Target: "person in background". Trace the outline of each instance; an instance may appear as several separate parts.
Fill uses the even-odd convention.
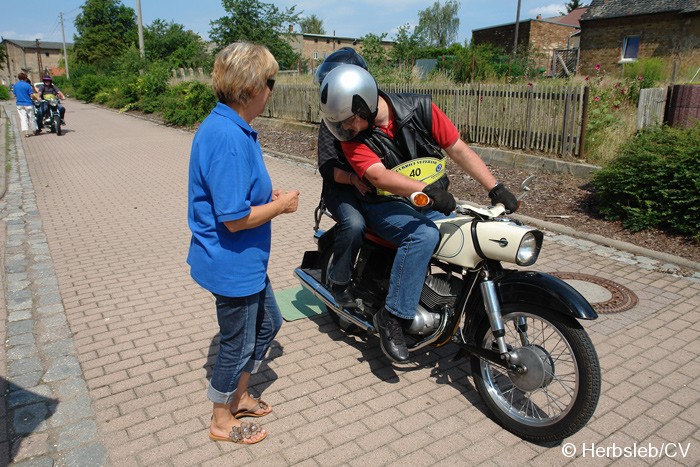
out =
[[[355,173],[345,158],[340,144],[322,120],[319,128],[318,145],[318,168],[323,179],[322,198],[324,204],[338,222],[337,231],[333,247],[333,256],[328,279],[331,292],[336,302],[344,308],[353,308],[357,307],[350,289],[351,275],[354,260],[361,244],[365,229],[365,223],[357,193],[363,194],[370,189]],[[314,82],[319,86],[329,71],[342,64],[355,65],[367,70],[367,62],[351,47],[343,47],[330,54],[318,68],[314,76]]]
[[[30,84],[26,73],[22,72],[18,74],[18,82],[14,84],[13,89],[16,99],[16,104],[20,122],[20,128],[26,138],[35,132],[35,114],[34,109],[35,91],[34,87]]]
[[[219,102],[199,127],[193,139],[189,165],[188,202],[188,222],[192,235],[187,259],[192,277],[198,284],[214,295],[220,334],[219,348],[208,389],[208,399],[214,403],[209,433],[210,440],[252,444],[267,438],[268,432],[256,423],[242,422],[238,418],[267,416],[273,408],[264,401],[254,399],[248,392],[249,376],[258,370],[273,339],[281,327],[282,319],[267,273],[271,244],[271,220],[279,215],[296,212],[300,192],[274,189],[265,165],[256,132],[250,125],[253,119],[262,113],[273,90],[278,64],[265,46],[236,41],[217,53],[212,75],[214,89]]]
[[[374,315],[374,324],[379,333],[382,350],[393,361],[401,363],[409,358],[403,334],[403,322],[414,320],[427,267],[439,239],[439,233],[435,221],[451,214],[457,204],[448,190],[449,181],[445,174],[443,150],[454,163],[481,184],[494,204],[502,203],[510,213],[519,208],[516,197],[496,180],[480,157],[462,140],[456,127],[434,103],[429,95],[409,94],[389,94],[381,92],[371,74],[357,66],[341,65],[330,71],[321,84],[320,95],[322,116],[329,130],[340,140],[346,157],[356,174],[373,187],[364,197],[362,207],[367,225],[382,238],[398,246],[391,273],[388,293],[383,308]],[[418,210],[404,200],[413,193],[423,191],[434,201],[431,208]],[[398,170],[405,165],[412,166],[407,175]]]
[[[39,85],[37,90],[40,100],[42,100],[39,109],[39,113],[37,119],[40,131],[43,127],[43,117],[48,110],[48,103],[43,101],[52,98],[66,99],[64,95],[59,88],[54,85],[51,76],[47,75],[42,78],[43,84]],[[65,125],[65,107],[59,103],[58,107],[61,123]]]

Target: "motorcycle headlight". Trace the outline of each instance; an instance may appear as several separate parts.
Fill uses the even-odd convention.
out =
[[[543,235],[537,231],[530,231],[524,235],[519,245],[516,257],[516,263],[521,266],[528,266],[534,264],[538,257],[542,242]]]

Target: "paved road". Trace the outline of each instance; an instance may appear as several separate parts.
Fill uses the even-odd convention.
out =
[[[13,106],[6,104],[0,132],[9,115],[11,169],[0,207],[4,287],[0,290],[1,384],[7,396],[0,407],[0,465],[11,456],[16,465],[384,465],[429,465],[444,461],[452,465],[563,465],[570,462],[560,446],[540,446],[525,442],[499,428],[486,414],[463,364],[450,362],[451,346],[427,352],[406,370],[387,364],[374,337],[365,340],[337,332],[326,315],[286,322],[278,336],[270,360],[252,388],[276,408],[264,423],[271,435],[264,443],[247,447],[207,440],[210,406],[204,395],[215,349],[216,321],[211,297],[190,280],[185,260],[189,236],[186,221],[187,160],[193,134],[69,100],[66,134],[19,138]],[[548,234],[538,269],[550,272],[581,272],[624,285],[639,298],[634,308],[585,324],[598,350],[603,370],[603,396],[588,427],[566,441],[575,449],[578,463],[647,465],[700,464],[700,297],[700,280],[661,272],[666,266],[656,261],[562,235]],[[298,286],[291,273],[305,249],[312,248],[312,213],[319,197],[320,179],[311,167],[269,157],[266,161],[276,187],[302,190],[299,212],[274,220],[270,275],[277,292]]]

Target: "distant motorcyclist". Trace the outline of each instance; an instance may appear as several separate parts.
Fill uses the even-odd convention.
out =
[[[51,76],[47,75],[42,78],[43,83],[36,88],[42,101],[39,107],[37,118],[39,132],[43,127],[43,118],[48,110],[48,103],[43,101],[56,98],[65,99],[65,97],[58,87],[53,84]],[[58,105],[60,118],[62,124],[65,124],[65,107],[59,103]]]

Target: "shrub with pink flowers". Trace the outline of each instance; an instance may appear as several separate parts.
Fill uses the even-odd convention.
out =
[[[586,132],[586,152],[588,160],[597,161],[608,159],[601,152],[610,148],[614,138],[619,140],[620,132],[625,133],[625,138],[633,135],[634,129],[626,128],[630,119],[630,115],[634,115],[639,95],[639,91],[646,82],[642,76],[626,77],[621,79],[608,76],[600,64],[594,66],[595,74],[584,78],[585,83],[589,86],[589,101]]]

